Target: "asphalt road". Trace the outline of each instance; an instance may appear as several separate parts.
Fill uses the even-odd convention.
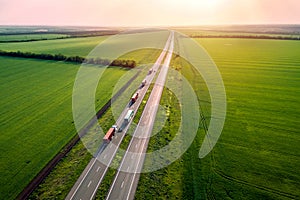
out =
[[[142,169],[145,157],[146,152],[148,144],[152,131],[159,104],[164,87],[165,82],[167,75],[169,66],[172,56],[174,45],[174,34],[172,31],[171,36],[171,41],[169,50],[163,65],[154,86],[146,105],[136,129],[130,143],[115,177],[115,178],[107,196],[107,200],[123,200],[134,199],[135,192],[138,184],[140,173]]]
[[[97,155],[93,158],[91,160],[83,172],[70,191],[66,198],[68,200],[70,199],[75,200],[84,200],[93,199],[96,193],[98,188],[104,177],[119,147],[132,121],[131,119],[127,126],[120,133],[116,133],[112,140],[109,144],[102,144]],[[170,34],[165,46],[164,49],[155,63],[152,68],[153,72],[145,77],[147,84],[142,88],[138,89],[139,95],[138,99],[130,108],[126,107],[121,114],[115,124],[120,127],[128,110],[133,109],[135,114],[140,105],[152,81],[155,76],[156,72],[158,71],[171,43],[171,47],[173,44],[173,34]],[[159,75],[158,80],[162,73],[167,73],[166,67],[163,66],[161,70]],[[153,121],[154,123],[155,116],[154,114]],[[144,121],[145,124],[149,122]],[[148,104],[150,103],[147,103],[146,108]]]

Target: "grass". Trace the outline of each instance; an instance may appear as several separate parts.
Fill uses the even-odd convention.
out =
[[[244,36],[242,37],[256,38],[254,37],[260,38],[264,37],[277,38],[277,39],[281,37],[288,39],[299,39],[299,26],[295,25],[240,25],[226,26],[228,25],[220,26],[211,26],[207,26],[183,27],[173,27],[178,31],[187,35],[191,37],[221,37],[219,38],[226,37],[239,37]]]
[[[90,160],[91,156],[81,142],[75,145],[71,151],[56,167],[45,180],[34,192],[30,197],[30,199],[50,199],[56,197],[61,198],[65,198],[75,182],[82,172],[84,168]],[[145,63],[157,58],[161,51],[153,50],[143,50],[141,51],[131,52],[128,56],[132,57],[139,56],[142,62]],[[110,109],[99,119],[99,123],[105,132],[114,122],[114,118],[112,114],[112,110]],[[111,183],[114,173],[114,169],[109,169],[108,173],[100,186],[102,188],[109,188],[109,184]],[[144,69],[140,76],[127,90],[132,90],[137,87],[140,83],[144,75],[146,75],[148,71],[147,68]],[[126,90],[120,98],[125,99],[123,98],[129,99],[131,92],[126,92]],[[116,85],[115,92],[123,85],[118,85],[119,83]],[[97,193],[97,199],[104,194],[100,192],[101,193]],[[89,132],[96,131],[93,126]],[[129,94],[128,98],[122,96],[128,95]],[[72,169],[68,167],[73,166]],[[141,70],[144,68],[142,66]]]
[[[61,62],[46,61],[0,57],[1,91],[1,103],[0,107],[1,113],[1,163],[0,167],[1,175],[1,191],[0,199],[13,199],[47,163],[76,133],[73,123],[72,108],[72,92],[74,81],[79,65],[69,64]],[[121,75],[125,73],[126,69],[114,68],[109,68],[104,74],[101,82],[97,88],[107,95],[100,95],[100,91],[96,97],[98,99],[97,106],[100,107],[106,103],[111,96],[113,86]],[[97,70],[97,67],[90,67],[90,70]]]
[[[108,38],[107,36],[101,36],[97,37],[75,38],[71,38],[56,40],[51,40],[39,41],[29,42],[7,43],[0,43],[0,48],[1,50],[12,51],[18,51],[38,53],[61,54],[68,56],[80,56],[84,57],[87,56],[90,51],[94,48],[101,42]]]
[[[178,169],[182,168],[183,163],[177,161],[166,168],[153,172],[141,174],[140,180],[138,184],[138,187],[136,192],[135,199],[150,199],[154,197],[159,197],[162,199],[179,199],[182,195],[182,190],[183,184],[181,180],[177,178],[181,174],[177,174]],[[165,110],[165,112],[170,113],[169,115],[165,115],[166,119],[164,120],[157,119],[154,126],[155,133],[161,127],[161,123],[165,122],[161,130],[157,132],[154,136],[152,136],[149,142],[147,152],[152,152],[161,148],[167,145],[173,138],[177,132],[179,125],[181,114],[180,109],[180,105],[174,94],[169,90],[165,88],[162,95],[162,98],[160,102],[161,107],[158,112],[159,116],[164,116],[162,111]],[[151,162],[146,158],[145,163]]]
[[[86,148],[82,142],[77,143],[72,149],[66,156],[53,170],[50,174],[36,190],[32,194],[29,199],[54,199],[52,198],[64,199],[67,195],[93,156],[88,152]],[[108,109],[106,113],[99,119],[99,123],[104,130],[108,130],[114,122],[111,110],[112,109]],[[95,129],[95,126],[90,129],[92,130]]]
[[[203,126],[199,124],[198,132],[194,141],[188,151],[185,153],[177,160],[166,167],[153,172],[141,174],[140,179],[136,193],[135,199],[150,199],[155,196],[161,199],[193,199],[196,195],[192,188],[199,186],[204,181],[200,179],[200,176],[196,177],[191,175],[191,171],[194,170],[200,173],[198,154],[200,141],[202,141],[204,134]],[[181,108],[183,106],[173,92],[175,92],[174,87],[179,88],[183,86],[180,83],[172,86],[173,82],[169,80],[179,79],[178,74],[174,74],[169,71],[166,86],[173,90],[164,89],[160,103],[161,106],[158,112],[154,127],[154,133],[156,134],[151,137],[147,151],[149,153],[158,150],[167,145],[174,139],[178,131],[181,120]],[[210,114],[209,108],[210,108],[208,92],[205,84],[199,73],[194,70],[186,61],[175,55],[173,55],[171,66],[182,74],[189,82],[193,86],[194,91],[198,94],[198,100],[201,106],[205,107],[204,111],[200,106],[199,108],[205,115],[207,118]],[[147,156],[145,162],[145,163],[150,165],[152,161]],[[178,95],[185,95],[183,94],[177,94]],[[189,105],[193,105],[186,102]]]
[[[4,43],[0,43],[0,50],[11,51],[17,51],[38,53],[59,54],[59,53],[66,56],[77,56],[86,57],[96,46],[110,37],[108,36],[99,36],[95,37],[73,38],[60,39],[58,40],[34,41],[32,42]],[[143,40],[146,40],[149,44],[163,47],[168,36],[167,32],[153,32],[155,33],[144,34],[140,34],[126,35],[125,39],[121,38],[114,39],[113,41],[111,40],[106,43],[114,43],[118,42],[125,45],[139,41],[143,44]],[[129,59],[133,59],[138,63],[140,63],[142,57],[136,56],[136,53],[129,53],[126,57]],[[141,52],[146,51],[147,55],[147,49],[138,51]],[[151,63],[155,61],[156,60],[152,60]],[[99,57],[98,53],[96,57]]]
[[[68,35],[60,34],[19,34],[17,35],[0,35],[0,42],[15,41],[22,41],[39,40],[52,39],[63,38],[68,37]]]
[[[149,174],[142,174],[135,199],[159,197],[163,199],[242,199],[297,199],[300,195],[298,187],[300,181],[299,166],[299,133],[300,127],[298,120],[300,113],[300,62],[299,57],[300,49],[297,41],[260,40],[246,39],[205,39],[196,40],[208,51],[216,63],[222,75],[226,90],[228,105],[225,126],[220,139],[212,152],[205,159],[199,159],[198,155],[204,134],[201,124],[196,138],[186,153],[179,159],[167,167]],[[8,194],[14,193],[25,185],[33,171],[37,171],[53,153],[62,143],[57,140],[66,141],[71,137],[61,138],[60,130],[61,116],[57,114],[57,110],[51,111],[49,105],[57,98],[61,100],[60,85],[56,84],[58,80],[69,81],[67,77],[74,76],[75,72],[67,71],[75,65],[56,62],[43,62],[31,60],[1,58],[3,66],[10,66],[9,70],[1,67],[1,91],[4,97],[1,103],[1,118],[6,117],[2,124],[4,134],[1,135],[1,173],[11,175],[10,177],[1,175],[1,182],[5,183],[12,179],[12,185],[8,186],[3,184],[0,198],[9,198]],[[177,58],[173,60],[174,67],[187,78],[196,92],[204,116],[209,117],[209,96],[201,77],[186,61]],[[58,194],[67,193],[73,179],[69,181],[66,188],[54,187],[57,182],[63,184],[65,175],[69,173],[67,167],[58,167],[50,177],[50,182],[40,187],[35,198],[51,198]],[[64,47],[63,43],[71,39],[63,40],[59,51],[64,51],[73,55],[86,52],[99,37],[93,38],[77,38],[79,44],[73,48]],[[149,149],[156,149],[166,144],[174,137],[172,134],[176,127],[176,118],[170,123],[166,124],[161,133],[169,131],[166,139],[158,138],[150,140]],[[11,50],[25,49],[43,51],[55,51],[51,48],[51,41],[40,41],[49,42],[49,49],[33,42],[27,47],[21,44],[12,46],[0,44],[0,49]],[[178,102],[174,100],[173,95],[165,90],[163,98],[164,105],[170,105],[165,109],[173,109],[174,117],[178,111]],[[65,160],[64,166],[72,166],[72,161],[81,162],[87,162],[88,158],[85,154],[70,153]],[[55,99],[50,93],[44,97],[45,103],[40,105],[33,99],[38,98],[43,100],[40,87],[52,89],[56,87]],[[48,130],[43,127],[37,130],[34,127],[44,123],[56,127],[51,134],[41,130]],[[40,146],[34,152],[32,140],[34,130],[39,138]],[[59,121],[51,121],[46,115],[40,115],[46,108]],[[28,129],[23,128],[17,135],[14,130],[24,125],[33,127]],[[189,49],[180,38],[178,46]],[[58,112],[66,109],[64,104],[59,104]],[[13,170],[3,170],[10,162]],[[56,72],[55,76],[48,73],[50,67]],[[27,87],[36,92],[28,96]],[[138,57],[139,53],[132,51],[132,57]],[[18,84],[18,87],[7,87],[8,82],[12,85]],[[44,153],[43,160],[36,151]],[[92,43],[87,44],[80,39],[86,39]],[[35,155],[33,160],[28,159],[28,155]],[[23,107],[22,116],[17,112]],[[12,158],[19,163],[8,161]],[[146,49],[141,55],[147,55]],[[38,105],[35,111],[32,105]],[[49,149],[43,152],[46,145]],[[10,141],[2,139],[10,137]],[[49,138],[54,142],[49,144]],[[81,44],[86,48],[80,49]],[[12,110],[16,111],[7,116]],[[72,124],[72,117],[68,123]],[[24,101],[18,103],[19,99]],[[47,141],[40,138],[47,138]],[[29,153],[22,154],[25,151]]]
[[[300,75],[300,65],[299,56],[300,50],[298,42],[286,41],[264,40],[260,41],[211,39],[212,40],[198,40],[210,53],[221,71],[227,92],[228,106],[226,122],[222,135],[214,151],[214,174],[215,180],[212,186],[215,191],[230,191],[232,197],[256,198],[261,196],[279,199],[288,196],[295,198],[300,195],[297,188],[300,179],[299,166],[299,134],[300,126],[297,121],[300,114]],[[217,183],[221,179],[226,183],[222,185]]]
[[[59,164],[53,169],[58,173],[51,173],[44,182],[40,184],[38,188],[32,193],[28,199],[64,199],[69,192],[73,185],[77,180],[84,169],[92,157],[86,149],[86,148],[82,142],[80,142],[75,146],[74,146],[67,156],[60,161]]]
[[[228,39],[198,39],[197,41],[205,47],[220,69],[226,89],[228,102],[228,108],[225,126],[220,139],[212,153],[203,159],[198,158],[199,151],[204,134],[203,129],[199,128],[197,136],[188,150],[180,159],[163,169],[147,174],[142,174],[140,180],[135,199],[147,199],[155,196],[161,199],[298,199],[300,194],[297,188],[300,180],[299,167],[299,124],[297,120],[300,115],[299,86],[300,63],[298,57],[300,49],[298,43],[291,41]],[[177,58],[173,60],[174,68],[180,71],[189,81],[198,95],[199,101],[205,115],[210,114],[205,111],[209,106],[203,99],[203,92],[198,92],[205,89],[201,83],[201,77],[183,60]],[[148,151],[163,147],[173,137],[164,138],[176,129],[176,118],[170,126],[167,122],[162,130],[161,138],[156,136],[151,138]],[[177,101],[171,101],[166,104],[173,108]],[[173,97],[169,94],[164,96]]]
[[[110,165],[114,167],[112,167],[108,169],[108,171],[99,187],[99,188],[96,194],[95,199],[100,200],[105,199],[109,191],[112,182],[116,174],[117,170],[116,168],[118,168],[121,162],[124,155],[124,151],[127,149],[133,134],[141,116],[144,108],[149,97],[152,89],[153,88],[153,84],[151,84],[145,95],[144,99],[135,115],[133,119],[133,122],[127,131],[127,132],[123,139],[122,143],[121,143],[118,151],[117,152],[112,164]]]

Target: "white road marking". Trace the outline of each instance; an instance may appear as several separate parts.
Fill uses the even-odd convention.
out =
[[[97,173],[99,171],[100,167],[98,167],[97,169]]]
[[[111,144],[109,148],[112,148],[112,146]]]
[[[92,182],[93,181],[90,181],[87,187],[91,187],[90,186]]]
[[[138,144],[137,145],[136,143],[135,148],[137,148]]]
[[[89,168],[87,172],[83,178],[80,182],[79,184],[73,193],[70,199],[73,199],[74,196],[77,192],[79,188],[88,174],[95,163],[96,161],[96,159],[94,159],[94,160]]]
[[[104,159],[106,159],[107,155],[106,153],[104,156]]]
[[[134,154],[132,154],[131,157],[132,160],[134,158]]]
[[[160,64],[165,56],[166,53],[169,48],[170,43],[171,39],[172,36],[169,36],[169,38],[167,42],[163,51],[158,59],[155,64],[156,64],[156,68],[159,68],[160,66]],[[120,170],[118,170],[116,175],[114,179],[112,184],[111,185],[110,189],[107,195],[107,199],[109,198],[111,194],[113,189],[115,186],[117,180],[120,173]],[[128,153],[127,151],[123,157],[122,161],[119,168],[121,168],[125,161],[124,156],[125,158],[127,153]],[[131,193],[129,191],[126,199],[128,199]],[[131,146],[133,141],[132,139],[129,144],[129,146]],[[123,180],[121,187],[125,186],[124,185],[124,182]],[[132,182],[130,186],[130,190],[131,192],[132,186]],[[95,190],[92,196],[93,197],[95,193],[98,190]],[[135,178],[135,174],[137,173],[134,173],[134,177],[133,180]],[[123,136],[121,135],[121,138],[125,137]],[[136,145],[136,149],[138,146],[139,145]],[[156,70],[155,71],[156,73]],[[154,77],[154,74],[153,75]]]
[[[129,165],[127,168],[127,171],[129,171]]]
[[[174,34],[172,31],[173,36],[172,43],[170,45],[170,49],[171,49],[169,53],[168,53],[165,61],[164,64],[167,63],[166,68],[167,66],[166,70],[168,69],[172,56],[172,54],[174,46]],[[127,194],[126,200],[128,200],[130,196],[133,184],[134,183],[135,177],[137,173],[135,172],[133,175],[133,176],[132,180],[130,184],[129,191]],[[139,164],[141,160],[141,155],[143,154],[140,154],[138,159],[137,159],[138,161],[136,167],[135,171],[136,170],[137,172]],[[144,148],[146,141],[147,140],[142,140],[145,142],[142,145],[143,148],[142,149]],[[152,92],[150,96],[149,98],[151,98]],[[152,127],[154,122],[150,122],[152,123]],[[159,75],[160,77],[161,73],[161,71]],[[143,113],[142,116],[141,118],[143,118]],[[162,91],[161,89],[161,93],[162,95]],[[159,101],[161,98],[160,96]],[[163,83],[162,86],[164,85]],[[147,106],[146,104],[146,106],[145,109]]]

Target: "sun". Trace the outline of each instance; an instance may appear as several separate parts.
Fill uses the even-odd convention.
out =
[[[222,4],[224,0],[189,0],[185,2],[189,3],[192,6],[197,6],[207,8],[213,8],[218,6]]]

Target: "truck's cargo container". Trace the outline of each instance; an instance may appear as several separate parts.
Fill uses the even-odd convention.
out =
[[[130,102],[129,103],[129,107],[130,107],[135,103],[139,96],[139,93],[135,93],[131,98]]]
[[[124,120],[122,124],[118,130],[118,132],[122,132],[123,130],[128,124],[130,120],[133,116],[134,115],[134,111],[132,110],[128,110],[127,114],[125,115]]]
[[[106,134],[103,139],[104,142],[109,143],[114,135],[115,134],[116,128],[112,127],[113,128],[110,128]]]
[[[124,122],[128,123],[133,116],[134,112],[133,110],[128,110],[128,111],[124,119]]]
[[[136,102],[137,98],[138,100],[139,93],[136,93],[132,96],[131,101]]]

